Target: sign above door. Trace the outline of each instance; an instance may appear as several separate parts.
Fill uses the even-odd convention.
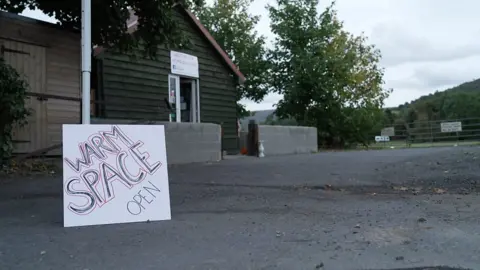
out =
[[[199,71],[198,58],[195,56],[179,52],[174,51],[170,51],[171,69],[171,74],[181,75],[196,78],[200,77],[199,76]]]

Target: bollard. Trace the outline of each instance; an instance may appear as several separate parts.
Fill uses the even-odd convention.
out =
[[[265,150],[263,145],[263,141],[261,140],[259,140],[258,155],[259,158],[261,158],[265,157],[264,150]]]

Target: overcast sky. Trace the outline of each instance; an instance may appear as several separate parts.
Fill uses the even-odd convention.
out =
[[[480,77],[480,17],[477,12],[480,8],[480,2],[471,0],[337,0],[337,8],[340,19],[344,21],[346,29],[355,34],[364,33],[369,38],[369,42],[374,44],[381,50],[383,58],[381,64],[386,70],[385,76],[386,88],[394,88],[393,92],[386,102],[387,107],[398,105],[438,90],[442,90]],[[275,2],[272,0],[256,0],[251,7],[251,13],[262,16],[257,30],[272,41],[272,37],[269,27],[269,18],[264,5]],[[248,101],[244,102],[250,110],[270,109],[281,97],[277,95],[271,94],[265,98],[264,102],[257,104]],[[23,15],[45,20],[50,20],[47,16],[35,11],[26,11]],[[320,9],[330,4],[331,0],[321,0]]]

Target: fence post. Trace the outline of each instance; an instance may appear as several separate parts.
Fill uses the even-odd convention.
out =
[[[405,140],[406,148],[409,148],[410,146],[410,130],[409,123],[405,123],[405,129],[406,135]]]
[[[433,139],[433,133],[432,126],[432,122],[428,122],[428,126],[430,127],[430,137],[431,145],[432,147],[435,142]]]
[[[241,123],[239,119],[237,119],[237,148],[239,152],[240,155],[241,153],[241,141],[240,143],[241,137]]]

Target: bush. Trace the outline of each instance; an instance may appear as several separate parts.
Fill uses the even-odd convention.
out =
[[[0,139],[0,164],[2,164],[5,160],[11,156],[13,149],[12,132],[14,125],[22,126],[26,124],[27,116],[31,113],[26,107],[26,94],[28,87],[27,83],[14,68],[7,64],[4,59],[0,57]]]

